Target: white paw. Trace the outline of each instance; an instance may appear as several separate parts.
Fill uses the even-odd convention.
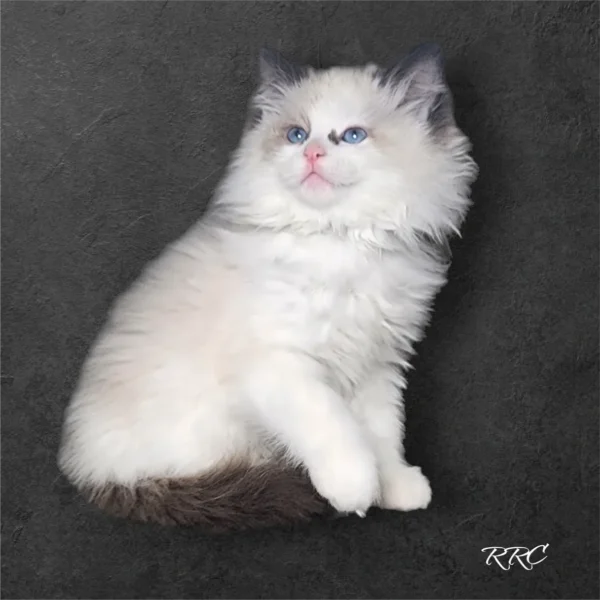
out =
[[[383,482],[383,496],[380,506],[383,508],[396,510],[407,511],[426,508],[430,503],[432,495],[431,488],[428,480],[422,473],[419,467],[406,465],[402,465],[387,475]]]
[[[369,508],[377,502],[379,490],[379,480],[375,459],[368,454],[363,455],[355,452],[346,454],[343,458],[332,459],[324,457],[319,465],[309,470],[311,479],[318,493],[329,501],[334,508],[340,512],[347,513],[357,512],[365,515]]]

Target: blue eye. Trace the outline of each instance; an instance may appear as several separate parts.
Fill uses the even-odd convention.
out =
[[[363,141],[367,138],[367,133],[364,129],[360,128],[354,128],[354,127],[346,130],[341,137],[344,142],[352,144],[357,144]]]
[[[290,143],[297,144],[302,143],[308,138],[308,134],[305,130],[300,127],[295,126],[289,129],[287,133],[287,138]]]

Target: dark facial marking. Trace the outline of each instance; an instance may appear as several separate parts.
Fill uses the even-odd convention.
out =
[[[282,54],[271,48],[265,47],[260,50],[259,59],[260,73],[262,81],[267,84],[280,83],[287,85],[293,85],[299,83],[307,74],[307,67],[295,64],[287,60]]]
[[[453,122],[453,106],[452,97],[446,81],[442,50],[437,44],[427,43],[416,47],[403,59],[380,73],[380,84],[398,86],[405,80],[409,83],[404,101],[414,102],[419,108],[425,108],[426,119],[434,130],[442,129]]]
[[[335,131],[336,130],[331,130],[331,131],[328,136],[328,139],[333,143],[337,145],[340,143],[341,139]]]

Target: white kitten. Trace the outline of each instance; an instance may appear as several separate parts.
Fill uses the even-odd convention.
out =
[[[368,67],[319,70],[292,65],[271,50],[261,52],[261,84],[255,96],[247,129],[207,216],[150,265],[133,287],[119,299],[91,353],[67,413],[59,463],[64,473],[92,501],[115,514],[166,523],[202,523],[217,528],[247,527],[307,518],[332,506],[338,511],[364,513],[373,505],[404,511],[428,506],[431,488],[419,468],[407,465],[402,454],[404,374],[415,342],[421,338],[433,297],[444,283],[447,265],[440,250],[451,233],[457,231],[468,206],[469,187],[476,174],[468,140],[456,126],[438,46],[424,44],[391,69]]]

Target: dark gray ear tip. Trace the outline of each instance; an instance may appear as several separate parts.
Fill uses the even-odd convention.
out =
[[[259,59],[262,61],[267,61],[271,60],[277,56],[278,54],[272,47],[268,46],[262,46],[259,50]]]
[[[414,47],[407,55],[416,61],[427,60],[431,60],[441,65],[444,63],[444,53],[442,48],[437,42],[426,42]]]
[[[443,51],[440,45],[434,42],[426,42],[412,48],[405,57],[398,62],[394,62],[387,68],[382,70],[382,82],[386,83],[391,80],[401,81],[408,73],[425,68],[428,73],[441,79],[444,79],[445,64]]]
[[[284,57],[275,49],[269,46],[262,46],[259,51],[259,58],[258,62],[260,75],[263,80],[271,80],[279,73],[286,70],[288,63]]]
[[[281,56],[279,52],[272,48],[268,46],[262,46],[259,51],[259,63],[262,65],[270,65],[268,66],[277,65],[281,60]]]
[[[282,82],[288,84],[294,84],[301,80],[307,73],[307,68],[290,62],[282,53],[268,46],[264,46],[259,51],[259,64],[260,76],[264,82]]]

